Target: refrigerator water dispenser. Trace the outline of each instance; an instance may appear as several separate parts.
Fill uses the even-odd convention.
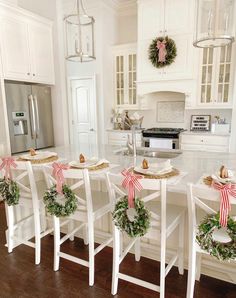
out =
[[[15,136],[26,135],[28,134],[27,123],[26,117],[26,113],[24,112],[12,112],[13,120],[13,124],[14,134]]]

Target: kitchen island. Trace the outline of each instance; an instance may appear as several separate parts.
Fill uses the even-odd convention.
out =
[[[223,164],[230,169],[236,171],[236,154],[204,152],[183,151],[182,154],[177,154],[177,157],[171,159],[171,164],[181,172],[185,172],[185,176],[175,185],[168,185],[168,201],[177,205],[187,206],[186,196],[187,186],[188,182],[197,183],[204,174],[209,175],[216,172]],[[208,256],[203,258],[202,273],[224,280],[233,282],[229,277],[230,275],[236,282],[236,265],[217,262],[212,258]],[[110,170],[114,172],[118,172],[124,168],[132,166],[133,162],[133,157],[128,155],[123,154],[123,148],[116,146],[106,146],[99,146],[98,150],[100,158],[106,158],[112,165],[118,165]],[[73,160],[78,160],[79,156],[81,152],[75,146],[69,146],[65,147],[58,147],[52,148],[49,150],[57,152],[62,162],[69,162]],[[159,259],[158,246],[159,239],[152,241],[143,239],[142,244],[142,255],[154,259]],[[91,172],[91,178],[94,180],[93,187],[102,192],[106,195],[106,186],[101,180],[102,175],[105,173],[105,170],[99,171],[99,173]],[[97,231],[108,232],[112,232],[110,216],[107,217],[100,220],[96,225]],[[171,237],[168,242],[167,258],[171,253],[175,248],[176,241],[175,237]],[[186,222],[185,239],[185,268],[187,268],[188,260],[187,252],[188,226]],[[160,161],[160,159],[154,158],[149,158],[145,157],[150,163]],[[141,164],[144,157],[138,154],[137,159],[137,164]],[[103,240],[100,235],[96,239],[97,243]],[[86,156],[85,152],[82,153]]]

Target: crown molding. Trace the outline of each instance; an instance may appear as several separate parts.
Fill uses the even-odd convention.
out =
[[[89,9],[101,7],[101,5],[104,5],[114,10],[114,12],[118,15],[124,16],[127,15],[136,15],[137,13],[137,1],[135,0],[99,0],[101,1],[93,0],[85,0],[84,3],[85,8]],[[72,11],[74,11],[73,10],[75,6],[75,0],[61,0],[62,2],[62,7],[63,11],[68,13]]]

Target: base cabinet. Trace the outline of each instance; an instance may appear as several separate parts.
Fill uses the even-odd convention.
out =
[[[184,134],[180,136],[181,148],[183,150],[204,151],[221,152],[229,152],[229,136],[225,136],[213,135],[207,134],[209,135],[199,134],[195,134],[197,135],[191,134]]]

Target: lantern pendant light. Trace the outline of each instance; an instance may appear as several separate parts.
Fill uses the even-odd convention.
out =
[[[234,6],[234,0],[197,0],[197,20],[196,37],[193,46],[201,48],[211,48],[225,46],[233,42],[235,33],[234,14],[235,7]]]
[[[83,3],[83,0],[76,0],[76,8],[74,12],[64,18],[66,34],[66,59],[70,61],[79,62],[87,62],[95,60],[94,41],[94,25],[95,21],[93,17],[88,15],[85,11]]]

